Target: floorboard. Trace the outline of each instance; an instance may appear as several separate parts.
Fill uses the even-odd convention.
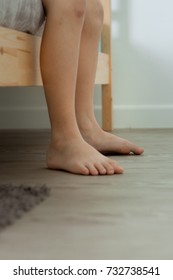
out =
[[[119,130],[115,132],[120,136],[126,138],[137,143],[145,148],[145,153],[141,156],[111,156],[116,160],[126,169],[123,175],[88,177],[57,171],[52,171],[45,168],[45,152],[49,139],[49,131],[0,131],[0,183],[24,184],[39,185],[45,184],[51,188],[51,195],[48,199],[15,223],[0,233],[0,259],[173,259],[172,241],[173,231],[173,144],[173,130],[149,130]]]

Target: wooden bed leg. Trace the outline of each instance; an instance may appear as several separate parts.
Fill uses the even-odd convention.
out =
[[[105,85],[102,85],[102,126],[105,131],[112,131],[113,127],[112,98],[112,54],[111,33],[111,4],[110,0],[102,0],[102,2],[104,10],[104,22],[101,39],[101,48],[102,52],[107,53],[109,56],[109,84]]]
[[[112,104],[112,89],[111,84],[107,85],[103,85],[102,88],[102,128],[106,131],[112,131],[113,129],[113,123]]]

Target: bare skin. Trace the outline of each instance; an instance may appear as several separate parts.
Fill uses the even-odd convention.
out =
[[[41,69],[45,93],[51,125],[51,141],[47,151],[47,164],[48,168],[62,170],[77,174],[88,175],[110,175],[123,173],[123,169],[113,160],[99,153],[112,148],[115,152],[121,150],[122,142],[123,141],[101,130],[95,120],[92,100],[97,59],[98,42],[102,24],[102,12],[99,0],[42,0],[47,14],[46,26],[44,31],[41,49]],[[91,28],[90,17],[91,11],[94,11],[94,21]],[[104,144],[97,141],[100,134],[104,135]],[[88,32],[92,27],[95,31],[96,39]],[[86,51],[91,52],[91,60],[86,55]],[[127,143],[128,149],[131,150],[133,144]],[[88,49],[86,49],[85,44],[88,40]],[[137,151],[138,147],[132,149]],[[140,150],[135,154],[140,154]]]
[[[75,174],[90,175],[112,175],[116,173],[121,174],[124,170],[119,166],[118,166],[116,162],[104,156],[99,153],[92,147],[83,140],[78,138],[74,139],[68,139],[62,142],[55,146],[51,145],[49,149],[47,159],[49,166],[49,168],[54,169],[61,169]]]
[[[98,124],[93,125],[94,121],[91,128],[87,130],[88,129],[81,130],[81,133],[86,142],[93,146],[95,149],[104,154],[115,154],[128,155],[132,153],[136,155],[141,155],[144,151],[144,149],[127,140],[102,130],[99,126]]]
[[[98,58],[98,47],[100,35],[102,29],[103,13],[102,6],[100,5],[100,1],[94,1],[88,0],[87,5],[87,9],[83,29],[81,36],[81,45],[79,59],[78,72],[76,90],[76,113],[78,125],[81,133],[84,139],[97,150],[103,153],[115,153],[128,155],[129,153],[133,153],[139,155],[143,153],[144,149],[139,147],[133,143],[109,133],[102,130],[99,126],[94,115],[93,101],[94,89],[94,83]],[[90,55],[88,59],[87,55],[89,51]],[[87,61],[85,58],[87,57]]]

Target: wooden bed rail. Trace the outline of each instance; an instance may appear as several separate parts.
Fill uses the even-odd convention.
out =
[[[39,55],[40,51],[41,37],[31,35],[21,32],[2,27],[0,27],[0,86],[38,86],[42,85],[42,81],[40,72]],[[109,58],[108,54],[99,53],[99,60],[97,69],[97,73],[95,83],[98,84],[105,84],[109,83]]]

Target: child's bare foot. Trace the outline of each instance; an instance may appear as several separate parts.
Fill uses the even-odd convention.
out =
[[[127,154],[133,153],[136,155],[141,155],[144,151],[144,149],[134,144],[133,143],[112,134],[104,131],[96,124],[95,125],[91,125],[91,127],[86,129],[80,129],[83,137],[87,143],[88,143],[101,153],[115,153],[125,155],[129,155]]]
[[[106,157],[101,154],[92,147],[81,138],[76,138],[72,139],[69,139],[62,141],[59,143],[51,143],[48,149],[47,154],[47,166],[51,169],[64,170],[72,173],[86,175],[112,175],[116,173],[119,174],[123,173],[123,169],[113,160]]]

